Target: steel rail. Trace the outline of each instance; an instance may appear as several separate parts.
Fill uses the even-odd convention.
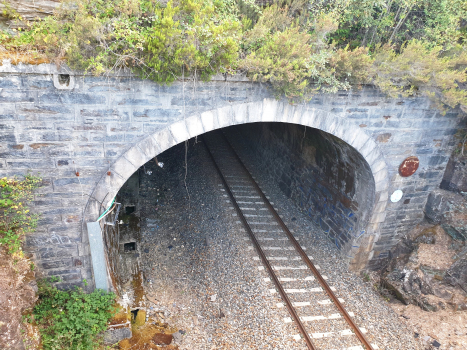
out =
[[[250,237],[260,257],[262,262],[266,267],[266,268],[281,296],[289,312],[293,318],[309,349],[312,350],[317,350],[310,338],[292,304],[274,272],[271,265],[267,259],[267,258],[251,228],[243,214],[233,194],[230,189],[226,180],[215,159],[204,138],[202,139],[203,143],[218,173],[225,188],[238,215]]]
[[[298,242],[283,221],[260,188],[242,161],[225,135],[221,133],[227,143],[231,149],[237,160],[239,162],[260,196],[264,201],[278,223],[287,235],[304,262],[312,271],[316,278],[342,314],[361,342],[367,349],[374,350],[372,346],[358,327],[354,322],[332,290],[316,268]]]

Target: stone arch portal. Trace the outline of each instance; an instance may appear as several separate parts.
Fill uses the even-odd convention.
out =
[[[389,185],[387,164],[375,141],[360,128],[348,120],[335,114],[320,109],[307,106],[294,106],[282,101],[267,98],[262,101],[233,105],[194,114],[176,122],[157,132],[147,137],[129,149],[113,163],[108,172],[104,173],[95,187],[87,203],[84,214],[84,220],[87,224],[87,233],[89,237],[96,288],[108,289],[108,280],[101,234],[96,229],[98,225],[91,226],[109,205],[120,189],[130,176],[149,160],[175,145],[210,131],[240,124],[264,122],[275,122],[295,124],[317,129],[332,135],[344,141],[355,149],[364,159],[371,170],[375,187],[375,199],[365,232],[354,239],[347,254],[351,269],[358,270],[364,269],[373,255],[373,247],[379,237],[379,229],[385,219]]]

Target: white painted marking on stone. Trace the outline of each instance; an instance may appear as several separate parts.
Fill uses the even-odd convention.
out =
[[[323,291],[324,290],[320,287],[314,287],[316,288],[304,289],[285,289],[286,292],[290,294],[307,293],[314,293]]]
[[[263,250],[283,250],[292,251],[295,249],[292,247],[262,247]],[[248,249],[253,249],[253,246],[249,246]]]
[[[311,305],[311,302],[292,302],[292,304],[294,307],[298,307],[309,306]]]
[[[329,332],[325,333],[313,333],[312,332],[311,337],[315,339],[321,338],[334,336],[333,335],[336,333],[332,332]]]
[[[258,269],[258,270],[263,271],[264,269],[264,267],[263,266],[259,266]]]
[[[339,314],[332,314],[326,317],[326,316],[319,315],[321,316],[300,316],[300,320],[303,322],[308,322],[321,321],[328,320],[339,319],[343,317]],[[288,317],[287,317],[283,319],[285,323],[289,323],[293,322],[292,318]]]
[[[318,304],[322,305],[326,305],[333,304],[333,303],[330,299],[326,299],[324,300],[318,301]],[[345,300],[341,298],[338,298],[338,299],[341,303],[345,303]]]
[[[299,307],[310,306],[311,304],[311,302],[292,302],[292,305],[295,307]],[[285,307],[286,306],[282,303],[278,303],[275,305],[279,308]]]
[[[306,266],[300,266],[296,267],[290,266],[273,266],[271,267],[275,270],[305,270],[309,268]]]
[[[330,289],[334,292],[336,292],[337,291],[335,287],[330,287]]]
[[[282,250],[291,251],[296,250],[292,247],[262,247],[263,250]],[[246,249],[253,249],[253,246],[250,246]],[[320,269],[320,267],[318,266],[315,267],[318,269]],[[240,223],[239,221],[236,223]],[[304,247],[303,249],[305,249]]]
[[[348,329],[340,332],[339,331],[340,335],[346,336],[344,335],[351,335],[355,333],[351,331],[353,330]]]
[[[293,339],[297,341],[301,339],[300,335],[296,334],[294,336],[293,334]]]
[[[303,281],[314,281],[315,278],[313,276],[309,276],[305,278],[291,278],[281,277],[277,279],[282,282],[286,282]],[[270,278],[264,278],[264,281],[267,282],[271,282]]]
[[[250,224],[255,225],[278,225],[277,222],[255,222],[257,221],[253,222],[254,221],[250,222]]]

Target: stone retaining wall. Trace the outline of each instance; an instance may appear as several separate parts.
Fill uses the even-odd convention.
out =
[[[289,105],[287,101],[276,101],[264,85],[252,83],[242,77],[218,77],[207,83],[177,82],[170,86],[163,86],[125,74],[107,77],[84,76],[62,67],[59,71],[54,65],[16,66],[4,62],[0,69],[0,176],[20,176],[28,171],[43,176],[44,182],[32,204],[34,210],[42,214],[37,232],[27,237],[26,248],[33,258],[40,273],[63,276],[63,288],[81,284],[82,279],[92,280],[92,268],[85,222],[94,221],[104,211],[125,181],[143,164],[166,149],[187,139],[211,130],[232,125],[256,122],[280,122],[304,125],[324,131],[350,145],[366,160],[374,180],[375,201],[367,214],[369,219],[364,236],[351,254],[356,257],[351,263],[355,269],[377,266],[378,262],[398,240],[399,236],[423,217],[423,210],[428,194],[440,184],[453,145],[458,119],[456,110],[443,116],[424,98],[389,99],[371,87],[329,94],[318,94],[306,105]],[[398,175],[398,166],[407,156],[418,156],[421,166],[413,176],[405,178]],[[396,188],[404,192],[402,200],[393,204],[388,197]]]

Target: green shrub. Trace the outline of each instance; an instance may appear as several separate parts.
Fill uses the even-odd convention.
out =
[[[33,199],[33,192],[41,180],[37,177],[30,175],[26,175],[25,179],[21,180],[4,178],[0,178],[0,245],[6,247],[10,253],[16,253],[21,251],[21,244],[24,234],[33,231],[36,226],[38,218],[38,214],[31,214],[26,203]]]
[[[346,0],[324,1],[296,0],[276,0],[267,6],[258,6],[254,0],[170,0],[166,6],[155,0],[65,0],[59,10],[52,16],[33,24],[15,36],[0,30],[0,58],[6,57],[18,62],[21,56],[26,63],[42,62],[44,55],[57,64],[65,60],[73,68],[98,75],[124,68],[161,83],[170,83],[182,77],[207,80],[214,74],[244,72],[254,80],[270,83],[277,98],[285,96],[293,101],[305,100],[318,90],[330,92],[350,88],[350,84],[374,84],[391,96],[425,95],[430,97],[441,110],[460,106],[466,110],[466,93],[458,85],[464,81],[467,44],[466,2],[462,0]],[[7,50],[16,50],[20,55],[6,55]]]
[[[459,84],[467,82],[467,73],[465,69],[466,57],[462,49],[452,55],[443,55],[443,49],[439,46],[433,47],[429,44],[418,40],[412,40],[402,47],[399,55],[390,45],[382,46],[376,50],[374,65],[375,69],[374,84],[390,96],[406,96],[423,95],[427,96],[437,104],[439,109],[443,110],[445,105],[453,108],[457,106],[467,107],[467,90],[459,88]]]
[[[215,16],[214,7],[210,2],[201,0],[182,0],[176,5],[170,0],[165,8],[159,8],[155,14],[157,19],[148,33],[144,47],[144,65],[139,66],[145,76],[158,82],[169,83],[182,76],[199,76],[204,80],[208,80],[213,74],[226,72],[235,68],[239,48],[238,44],[241,33],[240,21],[222,20]]]
[[[108,322],[115,312],[114,306],[115,302],[115,295],[98,289],[88,295],[79,289],[68,291],[59,290],[49,283],[57,280],[47,281],[38,281],[39,291],[38,290],[39,298],[33,310],[34,320],[39,326],[43,346],[44,350],[59,350],[63,349],[72,350],[90,350],[95,349],[101,344],[100,333],[106,330]]]

